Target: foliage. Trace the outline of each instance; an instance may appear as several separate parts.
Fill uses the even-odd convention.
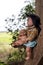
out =
[[[22,49],[18,49],[18,51],[15,51],[13,54],[9,55],[8,62],[12,62],[12,61],[16,62],[20,62],[24,60],[25,58],[25,49],[23,47]]]
[[[31,4],[31,3],[27,5],[21,9],[19,16],[19,20],[21,20],[22,18],[22,20],[26,18],[28,14],[32,13],[30,14],[35,13],[35,9],[34,8]]]
[[[0,62],[0,65],[8,65],[3,62]]]
[[[13,36],[12,37],[15,42],[18,38],[19,33],[18,29],[13,32]]]
[[[13,31],[12,27],[13,27],[14,24],[15,26],[14,22],[15,18],[14,14],[10,17],[8,17],[4,20],[6,21],[6,26],[4,27],[8,30],[7,31],[12,33]]]
[[[4,62],[0,61],[0,65],[11,65],[11,64],[20,62],[24,61],[26,55],[25,48],[16,48],[18,49],[14,50],[14,52],[10,53],[8,57],[7,61]]]
[[[20,14],[19,14],[17,19],[18,21],[19,22],[22,20],[22,22],[25,18],[26,20],[26,16],[27,18],[28,14],[33,13],[35,13],[35,10],[34,5],[35,7],[34,2],[32,3],[31,4],[28,0],[29,4],[26,5],[21,9]],[[13,32],[13,29],[15,29],[15,25],[16,27],[18,27],[16,26],[20,24],[18,23],[16,23],[14,14],[13,13],[12,17],[7,17],[9,18],[5,19],[6,23],[7,26],[5,27],[9,32]],[[26,0],[26,2],[27,2],[27,1]],[[18,29],[19,28],[17,28],[17,29]],[[14,27],[14,28],[13,28],[13,27]]]

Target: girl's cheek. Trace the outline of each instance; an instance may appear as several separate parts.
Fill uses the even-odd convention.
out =
[[[28,25],[33,25],[33,22],[32,21],[28,21],[27,24]]]

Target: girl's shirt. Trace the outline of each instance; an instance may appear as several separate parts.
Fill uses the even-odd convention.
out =
[[[28,39],[26,40],[31,41],[35,41],[38,35],[38,30],[34,27],[36,26],[30,26],[32,27],[28,27],[26,31],[27,33],[27,37]]]

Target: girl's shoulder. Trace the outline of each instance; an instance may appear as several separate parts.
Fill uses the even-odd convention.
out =
[[[31,30],[36,31],[38,32],[38,29],[36,27]]]

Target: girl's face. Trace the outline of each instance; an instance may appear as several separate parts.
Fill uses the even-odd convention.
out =
[[[29,17],[27,20],[27,26],[32,26],[33,24],[32,19]]]

